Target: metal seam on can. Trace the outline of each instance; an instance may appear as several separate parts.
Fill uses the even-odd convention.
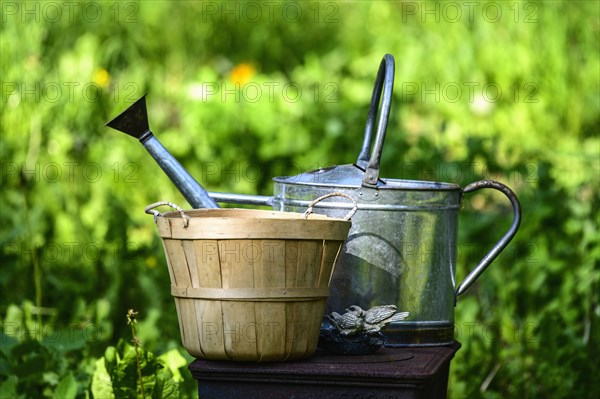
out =
[[[372,204],[358,203],[358,209],[371,210],[398,211],[397,210],[411,211],[432,210],[456,210],[460,209],[460,205],[432,205],[420,206],[398,205],[376,205]],[[346,203],[328,202],[322,202],[315,206],[315,208],[344,209],[348,209],[353,208]],[[287,206],[308,207],[311,202],[309,201],[293,200],[280,200],[278,197],[274,202],[283,204]]]

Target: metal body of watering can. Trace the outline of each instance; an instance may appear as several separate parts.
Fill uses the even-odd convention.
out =
[[[304,212],[312,200],[333,191],[344,193],[356,201],[358,209],[352,220],[351,230],[338,258],[330,286],[331,292],[325,312],[342,311],[352,305],[357,305],[365,309],[376,305],[395,304],[400,311],[409,311],[411,316],[402,322],[390,323],[383,331],[387,346],[441,345],[453,342],[454,312],[455,301],[480,275],[510,241],[518,229],[521,213],[518,200],[511,190],[500,183],[488,180],[472,183],[465,188],[449,183],[379,178],[379,166],[391,104],[394,75],[394,58],[387,54],[380,64],[370,105],[362,148],[355,164],[334,166],[289,177],[274,177],[274,196],[244,195],[225,193],[208,193],[217,202],[273,206],[274,210]],[[500,191],[508,197],[514,209],[513,223],[508,231],[466,278],[458,285],[455,279],[457,244],[458,214],[465,194],[483,188],[492,188]],[[353,206],[350,202],[333,198],[321,202],[314,207],[314,212],[340,218]],[[174,169],[171,174],[187,174],[179,165],[155,156],[161,167]],[[203,202],[190,202],[193,207],[206,207]]]
[[[330,286],[331,294],[327,302],[326,312],[340,311],[354,304],[366,309],[377,305],[394,304],[399,310],[411,312],[406,320],[388,324],[383,331],[387,346],[438,345],[453,343],[454,311],[457,297],[469,287],[510,241],[516,232],[520,221],[520,208],[516,196],[505,186],[495,181],[482,181],[471,184],[464,188],[450,183],[385,179],[375,188],[360,185],[308,187],[301,183],[279,182],[275,178],[275,189],[279,191],[273,202],[273,207],[278,210],[300,212],[304,210],[312,197],[335,190],[349,195],[358,203],[358,209],[352,220],[351,230],[339,256]],[[457,248],[458,217],[464,194],[481,189],[492,188],[501,191],[509,198],[514,208],[514,219],[511,228],[492,250],[459,285],[455,279]],[[315,206],[315,212],[340,218],[352,205],[338,200],[329,200]],[[336,167],[315,173],[336,173]]]
[[[498,182],[486,180],[470,184],[463,189],[458,185],[449,183],[379,178],[379,166],[391,104],[394,74],[394,59],[387,54],[380,65],[370,106],[363,144],[356,163],[321,169],[290,177],[274,177],[274,197],[241,196],[233,194],[210,193],[211,197],[218,201],[238,203],[267,204],[280,211],[303,212],[313,199],[332,191],[341,192],[353,198],[358,205],[358,210],[352,219],[352,227],[338,259],[331,283],[331,294],[327,302],[326,313],[334,311],[340,312],[353,304],[365,309],[378,305],[395,304],[399,310],[411,312],[406,320],[389,324],[383,331],[387,346],[438,345],[453,343],[454,319],[454,308],[456,301],[496,257],[514,236],[520,223],[521,212],[518,200],[510,189]],[[457,247],[458,214],[465,194],[483,188],[492,188],[500,191],[508,197],[514,209],[514,218],[511,228],[465,279],[459,286],[455,279]],[[353,205],[349,203],[332,198],[315,206],[315,212],[341,218]],[[380,101],[381,105],[375,138],[373,132]]]

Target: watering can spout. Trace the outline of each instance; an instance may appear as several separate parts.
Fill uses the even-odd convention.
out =
[[[219,208],[216,202],[210,197],[208,193],[183,167],[167,150],[158,140],[150,130],[148,120],[145,95],[120,114],[105,125],[136,138],[146,149],[183,195],[192,207],[197,208]]]
[[[107,126],[141,140],[145,135],[150,134],[145,96],[145,94],[126,110],[105,125]]]

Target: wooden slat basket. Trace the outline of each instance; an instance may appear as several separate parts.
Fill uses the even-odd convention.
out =
[[[159,214],[155,211],[155,218],[166,255],[171,283],[171,292],[175,300],[183,345],[192,356],[205,359],[265,362],[300,359],[312,355],[316,349],[329,283],[337,256],[350,228],[351,222],[313,214],[307,218],[298,213],[240,209],[203,209]]]

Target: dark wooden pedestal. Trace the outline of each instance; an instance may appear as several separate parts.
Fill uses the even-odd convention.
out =
[[[339,356],[319,351],[312,357],[304,361],[261,364],[218,361],[196,360],[189,365],[189,369],[198,383],[198,390],[200,399],[223,398],[341,398],[355,399],[364,398],[374,399],[379,398],[446,398],[450,361],[461,345],[456,341],[452,346],[409,348],[382,348],[371,356]]]

